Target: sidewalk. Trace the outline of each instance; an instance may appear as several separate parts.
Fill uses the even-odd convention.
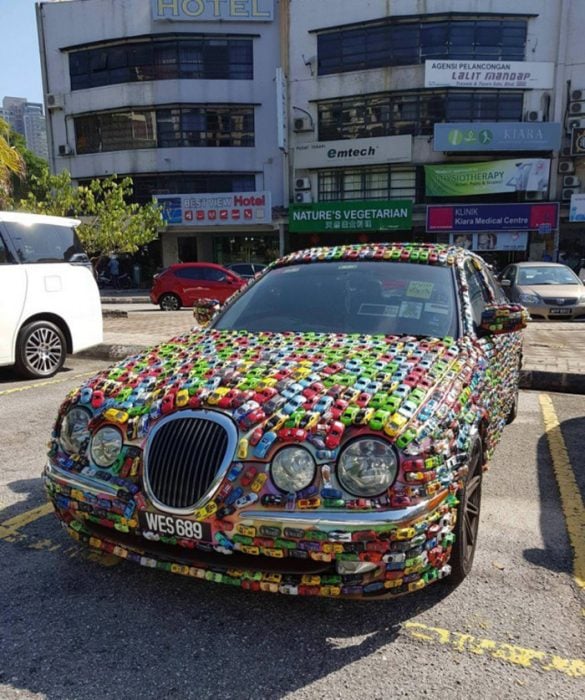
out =
[[[187,308],[174,312],[163,312],[149,301],[148,295],[142,289],[116,292],[102,291],[102,306],[104,313],[104,343],[79,354],[85,356],[112,362],[188,331],[196,325],[191,309]],[[524,331],[524,355],[520,386],[524,389],[530,389],[585,394],[585,322],[540,322],[532,321]]]

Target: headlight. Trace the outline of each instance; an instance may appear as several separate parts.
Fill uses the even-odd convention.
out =
[[[298,447],[290,447],[280,450],[274,457],[271,467],[272,479],[275,485],[284,492],[297,492],[303,490],[313,482],[316,468],[315,463],[310,453],[305,449]]]
[[[353,495],[364,497],[371,497],[380,495],[388,489],[395,479],[397,472],[397,459],[394,450],[390,444],[383,440],[375,438],[364,438],[356,440],[348,445],[341,454],[338,461],[337,470],[339,482],[346,491]]]
[[[121,432],[117,428],[110,426],[105,426],[96,432],[93,437],[91,443],[91,456],[94,463],[100,467],[107,468],[111,466],[117,459],[123,446],[123,440]]]
[[[541,300],[539,296],[535,294],[527,293],[520,293],[519,296],[519,300],[521,304],[528,305],[533,305],[540,304]]]
[[[69,454],[79,454],[81,447],[87,440],[89,436],[88,424],[91,416],[88,411],[80,407],[74,407],[66,413],[63,419],[60,431],[60,446]]]

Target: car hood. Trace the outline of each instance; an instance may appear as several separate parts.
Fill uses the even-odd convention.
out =
[[[434,408],[443,400],[453,402],[471,381],[473,372],[479,371],[472,342],[467,337],[460,340],[386,336],[344,335],[309,333],[253,333],[207,329],[177,337],[140,355],[132,356],[95,376],[69,398],[69,402],[90,402],[96,413],[109,419],[108,409],[118,409],[121,423],[146,416],[147,426],[142,428],[138,436],[143,438],[151,427],[162,416],[187,408],[210,408],[230,415],[238,426],[241,434],[249,434],[259,427],[263,433],[275,429],[274,442],[283,439],[278,431],[286,427],[303,427],[302,417],[312,413],[314,419],[305,434],[287,438],[302,442],[313,432],[327,433],[335,422],[339,433],[339,421],[348,428],[384,433],[392,440],[410,428],[421,428],[424,406],[432,398]],[[357,408],[371,409],[351,418],[335,409],[335,401],[341,398]],[[392,434],[384,429],[384,421],[401,406],[406,417]],[[377,423],[372,424],[373,406],[388,411],[387,415],[379,414]],[[414,388],[419,388],[416,405],[407,402]],[[286,424],[273,420],[275,416],[286,417]],[[232,404],[226,395],[230,390],[236,398]],[[391,406],[385,401],[391,396],[396,397]],[[268,400],[261,392],[268,387]]]
[[[542,298],[576,298],[585,295],[585,287],[578,285],[519,285],[517,288],[520,293],[527,294],[535,294]]]

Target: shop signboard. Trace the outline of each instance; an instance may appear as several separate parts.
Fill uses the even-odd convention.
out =
[[[548,62],[496,61],[488,60],[484,61],[464,60],[425,60],[425,88],[449,87],[468,88],[527,89],[552,89],[554,82],[554,63]]]
[[[176,225],[194,227],[225,226],[269,224],[272,222],[271,192],[267,191],[254,192],[168,195],[155,195],[155,201],[162,207],[164,220],[167,225]]]
[[[290,206],[289,211],[289,231],[299,233],[367,231],[379,231],[410,230],[412,226],[412,214],[413,204],[411,200],[374,200],[370,201],[340,201],[298,206]]]
[[[581,193],[576,193],[571,196],[569,219],[570,222],[585,222],[585,194]]]
[[[526,251],[528,243],[528,232],[483,232],[479,233],[449,233],[449,242],[453,245],[480,252],[497,251]]]
[[[209,21],[222,22],[226,21],[249,22],[269,22],[274,20],[274,0],[151,0],[152,14],[153,21],[187,21],[194,22]]]
[[[548,189],[550,170],[550,159],[525,158],[460,164],[425,165],[425,190],[427,196],[471,196],[495,193],[532,192],[546,193]]]
[[[435,123],[434,128],[434,136],[433,147],[434,151],[462,152],[511,151],[559,151],[561,144],[561,123],[541,122],[536,123],[522,122],[513,123],[503,122],[472,122],[470,123]]]
[[[294,163],[296,169],[314,169],[328,167],[350,167],[395,162],[412,162],[412,135],[401,135],[385,137],[350,140],[340,140],[308,143],[296,146],[294,151],[295,159]]]
[[[542,226],[550,227],[551,232],[558,229],[559,211],[559,203],[543,202],[539,203],[448,205],[427,205],[427,213],[426,228],[427,232],[461,232],[538,231]]]

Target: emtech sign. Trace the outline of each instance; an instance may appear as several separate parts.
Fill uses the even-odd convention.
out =
[[[296,169],[311,169],[403,162],[412,162],[412,136],[408,135],[397,136],[351,140],[341,140],[309,143],[296,146],[294,151],[295,157],[294,165]]]

